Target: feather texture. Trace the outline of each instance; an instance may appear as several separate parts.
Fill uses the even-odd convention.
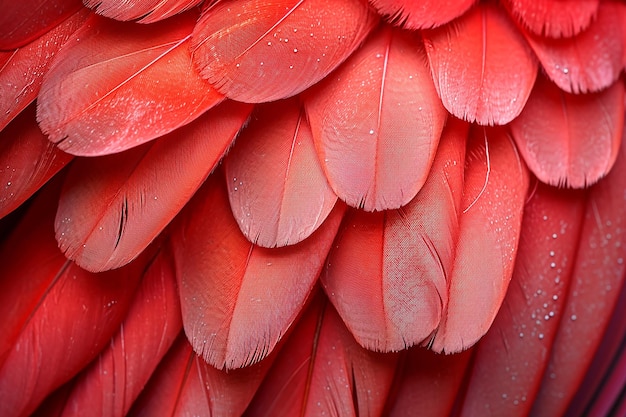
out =
[[[449,303],[432,344],[434,351],[457,352],[470,346],[480,339],[489,329],[502,303],[512,275],[521,227],[522,214],[528,185],[528,173],[515,148],[513,141],[502,129],[476,127],[471,131],[466,163],[464,192],[462,200],[463,212],[460,219],[459,238],[449,286]]]
[[[557,0],[506,0],[504,3],[519,22],[535,34],[539,36],[545,36],[553,38],[568,37],[574,36],[588,27],[596,16],[600,0],[594,0],[564,1]]]
[[[307,95],[306,106],[320,160],[332,187],[339,197],[353,207],[361,207],[369,211],[397,208],[408,203],[417,193],[426,180],[447,115],[438,97],[429,75],[424,51],[415,45],[418,40],[399,30],[384,29],[377,32],[341,67]]]
[[[297,100],[288,100],[259,106],[250,123],[237,141],[237,145],[225,159],[225,170],[231,208],[241,230],[249,241],[264,247],[271,247],[295,244],[305,239],[322,224],[334,206],[337,200],[324,175],[316,154],[310,128],[300,104]]]
[[[121,2],[114,0],[84,0],[85,5],[93,9],[100,15],[122,21],[137,20],[141,23],[153,23],[173,16],[196,6],[202,2],[202,0],[134,0]]]
[[[371,4],[375,7],[380,14],[388,16],[388,20],[407,29],[418,29],[431,28],[439,26],[449,22],[465,13],[477,0],[423,0],[419,1],[407,0],[369,0]]]
[[[235,100],[247,102],[266,102],[293,96],[325,77],[353,52],[377,23],[377,18],[364,0],[280,0],[268,3],[263,0],[234,0],[227,2],[219,2],[205,10],[193,33],[193,49],[194,60],[202,75],[223,94]]]
[[[524,107],[533,86],[537,72],[537,64],[528,45],[505,12],[488,3],[483,3],[474,8],[450,25],[423,32],[424,40],[436,89],[446,109],[459,118],[484,125],[505,124],[517,117]],[[515,72],[516,77],[511,77],[511,72]]]
[[[445,131],[430,175],[424,187],[410,203],[401,209],[379,213],[352,212],[345,220],[331,251],[321,280],[326,292],[357,341],[366,348],[378,351],[398,351],[427,340],[439,324],[448,301],[448,279],[451,273],[459,230],[458,217],[461,211],[460,202],[463,189],[463,172],[467,124],[457,120],[451,120],[451,125]]]
[[[191,12],[150,26],[129,26],[93,15],[59,53],[44,78],[38,101],[37,117],[43,132],[62,149],[72,154],[94,156],[119,152],[156,138],[192,121],[208,109],[221,101],[222,97],[193,71],[188,41],[197,15]]]
[[[207,113],[192,123],[160,139],[120,154],[106,156],[95,159],[79,159],[69,170],[60,200],[55,223],[57,241],[63,253],[82,267],[91,271],[101,271],[119,267],[126,264],[138,256],[175,216],[189,200],[207,177],[229,146],[250,112],[251,106],[241,103],[227,102]]]
[[[203,186],[181,215],[173,236],[184,328],[195,351],[214,367],[232,369],[258,362],[268,355],[296,318],[318,277],[342,217],[344,206],[340,205],[331,213],[325,223],[310,237],[299,244],[282,248],[266,249],[251,244],[240,232],[229,206],[222,176],[214,175],[212,180]]]
[[[565,185],[577,188],[585,187],[596,182],[610,171],[618,154],[624,123],[624,85],[619,81],[601,92],[582,95],[565,93],[543,77],[540,77],[522,114],[511,123],[511,131],[520,152],[530,169],[542,182],[554,185]]]

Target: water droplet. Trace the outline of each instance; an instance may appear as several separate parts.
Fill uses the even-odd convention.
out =
[[[370,129],[369,134],[372,135],[374,134],[374,130],[372,129]]]
[[[297,47],[296,49],[295,47],[293,50],[294,53],[297,53],[298,51]]]
[[[576,321],[577,319],[577,315],[573,314],[573,316],[572,314],[570,318],[572,321]]]

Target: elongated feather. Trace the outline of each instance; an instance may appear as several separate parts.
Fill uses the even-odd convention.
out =
[[[547,370],[544,376],[539,395],[534,405],[534,410],[540,410],[547,415],[561,415],[576,392],[593,357],[615,306],[626,270],[626,248],[623,244],[626,240],[626,195],[623,191],[626,187],[626,145],[623,137],[620,153],[613,169],[604,180],[596,185],[589,193],[579,247],[566,305],[555,341]]]
[[[502,303],[512,275],[521,227],[522,216],[528,184],[528,173],[515,148],[513,141],[503,129],[476,127],[471,131],[465,173],[465,186],[462,201],[463,212],[460,219],[460,228],[455,260],[450,280],[448,307],[431,346],[436,351],[457,352],[477,342],[489,329]]]
[[[380,14],[388,16],[388,20],[407,29],[421,29],[437,27],[449,22],[465,13],[477,0],[422,0],[418,2],[411,0],[369,0],[371,4],[375,7]]]
[[[119,267],[126,264],[138,256],[178,213],[204,181],[228,148],[250,112],[251,106],[242,103],[228,102],[210,111],[192,123],[164,137],[123,153],[94,159],[79,159],[69,170],[60,200],[55,223],[57,241],[65,255],[87,270],[101,271]]]
[[[100,15],[122,21],[137,20],[142,23],[153,23],[173,16],[196,6],[202,2],[202,0],[134,0],[121,2],[113,0],[84,0],[85,5],[93,9]]]
[[[545,36],[553,38],[571,37],[586,29],[592,22],[595,19],[600,1],[598,0],[583,0],[573,1],[551,0],[507,0],[503,3],[518,20],[523,25],[535,34],[541,36]]]
[[[484,412],[484,404],[489,404],[491,414],[505,416],[528,416],[538,391],[560,321],[568,319],[563,314],[577,251],[585,204],[585,194],[581,192],[556,190],[544,185],[539,185],[525,208],[523,224],[513,277],[506,297],[492,327],[477,346],[467,392],[464,398],[462,416],[475,416]]]
[[[420,193],[408,204],[400,209],[381,213],[368,213],[353,210],[345,219],[328,259],[321,281],[328,296],[357,341],[366,348],[378,351],[398,351],[427,340],[439,324],[448,301],[448,280],[451,273],[459,230],[460,202],[463,190],[463,173],[467,125],[459,120],[451,120],[451,126],[445,130],[431,173]]]
[[[16,2],[12,1],[4,1],[0,3],[0,50],[10,50],[24,46],[51,30],[80,9],[82,5],[80,0],[25,0]]]
[[[72,156],[57,149],[41,132],[35,121],[35,109],[34,105],[25,110],[5,129],[0,132],[0,194],[0,217],[3,217],[21,205],[44,184],[72,160]]]
[[[336,203],[337,198],[328,183],[317,158],[309,125],[299,102],[295,100],[288,100],[258,107],[250,123],[238,139],[237,144],[225,159],[225,169],[231,209],[240,228],[249,241],[264,247],[273,247],[295,244],[305,239],[322,224]]]
[[[339,197],[353,207],[361,207],[368,211],[398,208],[406,204],[415,196],[426,180],[447,115],[438,97],[429,75],[424,51],[415,45],[418,40],[403,32],[386,28],[373,34],[362,48],[307,96],[305,103],[320,160],[332,187]]]
[[[272,357],[252,366],[227,372],[216,369],[195,354],[185,337],[182,333],[162,362],[129,414],[130,416],[167,417],[178,415],[217,417],[240,417],[249,403],[272,363]]]
[[[43,132],[62,149],[72,154],[94,156],[119,152],[159,137],[192,121],[208,109],[221,101],[222,97],[192,69],[189,39],[197,14],[191,12],[150,26],[128,25],[93,15],[59,53],[44,78],[38,100],[37,117]]]
[[[260,361],[269,354],[300,312],[321,271],[324,262],[340,223],[344,208],[342,204],[338,205],[318,231],[299,244],[281,248],[268,249],[255,246],[241,234],[228,204],[228,198],[221,175],[213,175],[212,179],[203,186],[181,215],[173,236],[183,320],[185,331],[195,351],[211,364],[219,368],[234,369]]]
[[[368,351],[358,345],[344,326],[338,315],[324,297],[318,294],[301,319],[278,356],[249,409],[245,416],[317,416],[326,415],[349,416],[372,416],[381,415],[386,397],[392,382],[397,356],[393,354],[384,355]]]
[[[504,11],[488,3],[483,3],[474,8],[452,24],[436,29],[422,32],[436,89],[446,109],[459,118],[484,125],[505,124],[517,117],[524,107],[533,86],[537,72],[537,64],[526,42]]]
[[[377,18],[364,0],[280,0],[268,3],[264,0],[233,0],[226,2],[220,2],[205,10],[193,33],[193,51],[194,61],[203,77],[229,98],[246,102],[266,102],[293,96],[325,77],[353,52],[377,23]]]
[[[626,4],[608,1],[600,3],[597,17],[586,30],[571,38],[552,39],[530,34],[525,35],[548,77],[563,90],[572,93],[581,93],[599,91],[614,83],[619,76],[624,66],[624,20],[626,13]]]
[[[182,322],[174,272],[173,260],[167,250],[162,249],[153,261],[144,276],[125,319],[105,350],[98,357],[74,382],[71,393],[66,400],[62,416],[83,416],[98,411],[98,416],[121,416],[126,415],[158,364],[182,330]]]
[[[8,52],[0,52],[0,85],[4,86],[0,96],[0,131],[37,97],[43,78],[51,63],[52,59],[69,38],[85,21],[90,14],[87,10],[82,9],[48,32],[29,44],[16,50]]]
[[[624,86],[622,82],[617,82],[605,90],[595,93],[574,95],[564,92],[543,77],[540,77],[522,114],[511,123],[511,131],[521,154],[531,170],[541,181],[553,185],[565,185],[577,188],[585,187],[596,182],[607,174],[615,162],[621,141],[624,124]]]

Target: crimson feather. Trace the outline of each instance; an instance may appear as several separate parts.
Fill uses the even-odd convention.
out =
[[[137,20],[141,23],[153,23],[173,16],[196,6],[202,2],[202,0],[134,0],[121,2],[114,0],[84,0],[85,6],[95,9],[97,13],[107,17],[122,21]]]
[[[423,0],[419,1],[409,0],[369,0],[372,5],[377,9],[380,14],[388,16],[388,20],[407,29],[421,29],[437,27],[453,20],[465,13],[477,0]]]
[[[515,17],[527,28],[536,35],[554,38],[569,37],[573,36],[586,29],[596,17],[600,0],[579,0],[575,1],[551,0],[506,0],[504,3]]]

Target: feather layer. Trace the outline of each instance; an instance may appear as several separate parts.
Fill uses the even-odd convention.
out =
[[[411,0],[369,0],[379,13],[386,16],[391,23],[398,24],[407,29],[423,29],[437,27],[449,22],[459,17],[467,11],[477,0],[422,0],[418,2]]]
[[[299,243],[320,227],[335,205],[337,198],[328,184],[317,157],[309,124],[298,101],[289,100],[259,106],[250,123],[238,139],[237,144],[225,159],[224,163],[231,209],[244,235],[252,242],[264,247],[284,246]]]
[[[168,18],[192,8],[200,4],[203,0],[134,0],[121,2],[114,0],[84,0],[85,6],[92,8],[99,14],[113,19],[125,21],[132,20],[137,20],[141,23],[153,23]]]
[[[205,10],[193,33],[193,56],[202,76],[230,99],[247,102],[265,102],[290,97],[306,89],[326,76],[353,52],[377,23],[377,18],[364,0],[280,0],[268,3],[264,0],[233,0],[228,2],[219,2]]]
[[[55,223],[57,241],[65,255],[87,270],[101,271],[119,267],[135,259],[167,225],[191,198],[210,173],[230,145],[251,111],[251,105],[227,101],[192,123],[164,137],[123,153],[96,158],[81,158],[69,170],[60,200]]]
[[[213,366],[230,369],[246,366],[261,360],[269,354],[296,318],[318,277],[339,225],[344,209],[344,205],[338,205],[321,227],[305,241],[288,247],[269,249],[255,246],[241,234],[230,209],[223,179],[219,174],[214,176],[202,187],[180,217],[173,236],[184,328],[194,350]]]
[[[553,0],[506,0],[504,3],[510,11],[518,20],[522,25],[535,34],[539,36],[545,36],[553,38],[571,37],[586,29],[596,17],[600,1],[596,0],[565,1]]]
[[[188,13],[150,26],[128,25],[93,15],[59,53],[44,78],[38,100],[37,117],[42,131],[63,150],[76,155],[97,156],[119,152],[159,137],[190,122],[224,99],[192,69],[189,41],[196,17],[196,13]]]
[[[532,89],[537,73],[537,64],[527,43],[504,11],[488,3],[482,3],[451,24],[440,28],[422,32],[435,86],[445,108],[456,117],[483,125],[506,124],[518,116],[524,107]],[[510,76],[514,70],[515,77]]]

